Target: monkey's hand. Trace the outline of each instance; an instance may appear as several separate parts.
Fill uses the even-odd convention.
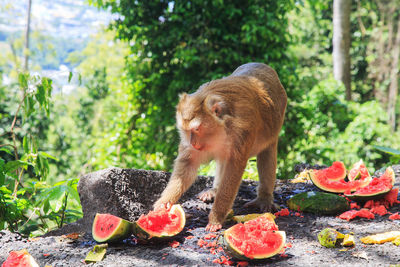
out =
[[[244,206],[244,208],[253,208],[258,209],[259,212],[276,212],[278,209],[277,205],[272,202],[274,201],[267,199],[263,199],[257,198],[249,202],[247,202]]]
[[[154,207],[153,205],[154,210],[165,209],[170,210],[173,204],[170,202],[162,203],[164,202],[157,201],[154,205]]]
[[[218,223],[217,224],[209,223],[208,223],[206,227],[206,231],[215,232],[221,229],[222,227],[222,225]]]
[[[212,189],[205,190],[198,194],[197,198],[201,200],[206,203],[212,202],[214,200],[216,193],[216,189],[212,188]]]

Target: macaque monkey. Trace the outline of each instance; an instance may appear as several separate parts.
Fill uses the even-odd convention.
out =
[[[217,165],[215,178],[211,189],[202,192],[198,197],[204,201],[214,200],[206,230],[215,232],[221,228],[227,214],[232,206],[238,191],[243,173],[249,158],[257,155],[257,165],[259,177],[258,195],[256,199],[247,203],[247,207],[253,206],[259,208],[262,212],[271,210],[273,203],[273,193],[276,177],[277,153],[278,136],[283,123],[287,100],[286,94],[276,72],[269,66],[259,63],[248,63],[237,68],[230,76],[203,84],[194,94],[181,94],[176,113],[177,126],[180,134],[179,154],[175,161],[171,178],[160,198],[154,205],[156,209],[160,207],[167,207],[177,202],[185,191],[190,187],[197,177],[197,172],[200,165],[214,159]]]

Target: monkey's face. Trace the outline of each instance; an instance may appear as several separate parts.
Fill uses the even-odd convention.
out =
[[[177,118],[177,126],[179,130],[183,144],[190,146],[199,151],[208,151],[213,142],[213,137],[217,131],[215,119],[210,112],[204,105],[204,101],[200,101],[197,97],[186,94],[182,95],[179,103],[177,107],[176,120]]]

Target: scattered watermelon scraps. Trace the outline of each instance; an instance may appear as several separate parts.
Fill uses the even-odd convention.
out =
[[[342,219],[349,221],[357,217],[359,217],[369,219],[374,219],[375,217],[373,213],[369,210],[364,208],[360,210],[350,210],[343,213],[339,215],[339,218]]]
[[[400,220],[400,215],[397,211],[397,213],[395,213],[390,216],[389,217],[390,220]]]

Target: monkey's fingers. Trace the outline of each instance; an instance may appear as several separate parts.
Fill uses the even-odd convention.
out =
[[[156,203],[154,206],[154,210],[156,210],[165,209],[169,211],[171,209],[172,205],[172,203],[171,202],[167,202],[165,203]]]
[[[211,189],[203,191],[202,192],[198,194],[197,198],[201,200],[206,203],[212,202],[214,199],[216,194],[216,190],[214,189]]]
[[[206,227],[206,231],[215,232],[221,229],[222,227],[222,225],[220,224],[215,224],[209,223]]]

